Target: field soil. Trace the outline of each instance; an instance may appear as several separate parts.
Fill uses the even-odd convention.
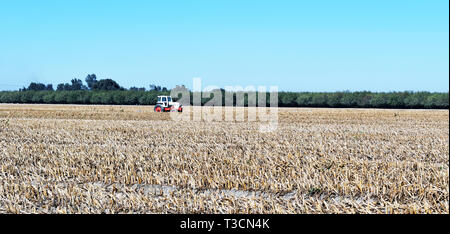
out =
[[[21,105],[0,104],[0,213],[449,213],[449,110],[325,109],[301,108],[279,108],[276,131],[264,133],[259,131],[261,123],[256,121],[173,121],[168,113],[155,113],[152,106]]]

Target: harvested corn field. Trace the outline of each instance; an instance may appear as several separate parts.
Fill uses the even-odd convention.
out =
[[[277,131],[261,134],[258,122],[217,122],[172,121],[168,113],[155,113],[152,106],[86,106],[64,105],[0,105],[0,213],[449,213],[449,110],[305,109],[279,109]]]

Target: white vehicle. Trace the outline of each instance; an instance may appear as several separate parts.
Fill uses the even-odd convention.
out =
[[[183,110],[183,108],[181,104],[177,102],[174,102],[171,96],[158,96],[157,98],[157,102],[154,109],[155,112],[166,112],[175,111],[182,112]]]

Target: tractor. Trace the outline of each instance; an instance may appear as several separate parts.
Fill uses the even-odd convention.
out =
[[[183,110],[183,108],[181,104],[177,102],[174,102],[171,96],[158,96],[157,98],[157,102],[154,108],[154,111],[157,112],[168,112],[175,111],[182,112]]]

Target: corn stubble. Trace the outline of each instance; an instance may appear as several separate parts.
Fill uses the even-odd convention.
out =
[[[422,110],[280,109],[278,130],[270,133],[260,133],[258,122],[172,122],[168,113],[154,113],[152,107],[132,106],[8,105],[0,105],[0,213],[449,213],[449,110]]]

